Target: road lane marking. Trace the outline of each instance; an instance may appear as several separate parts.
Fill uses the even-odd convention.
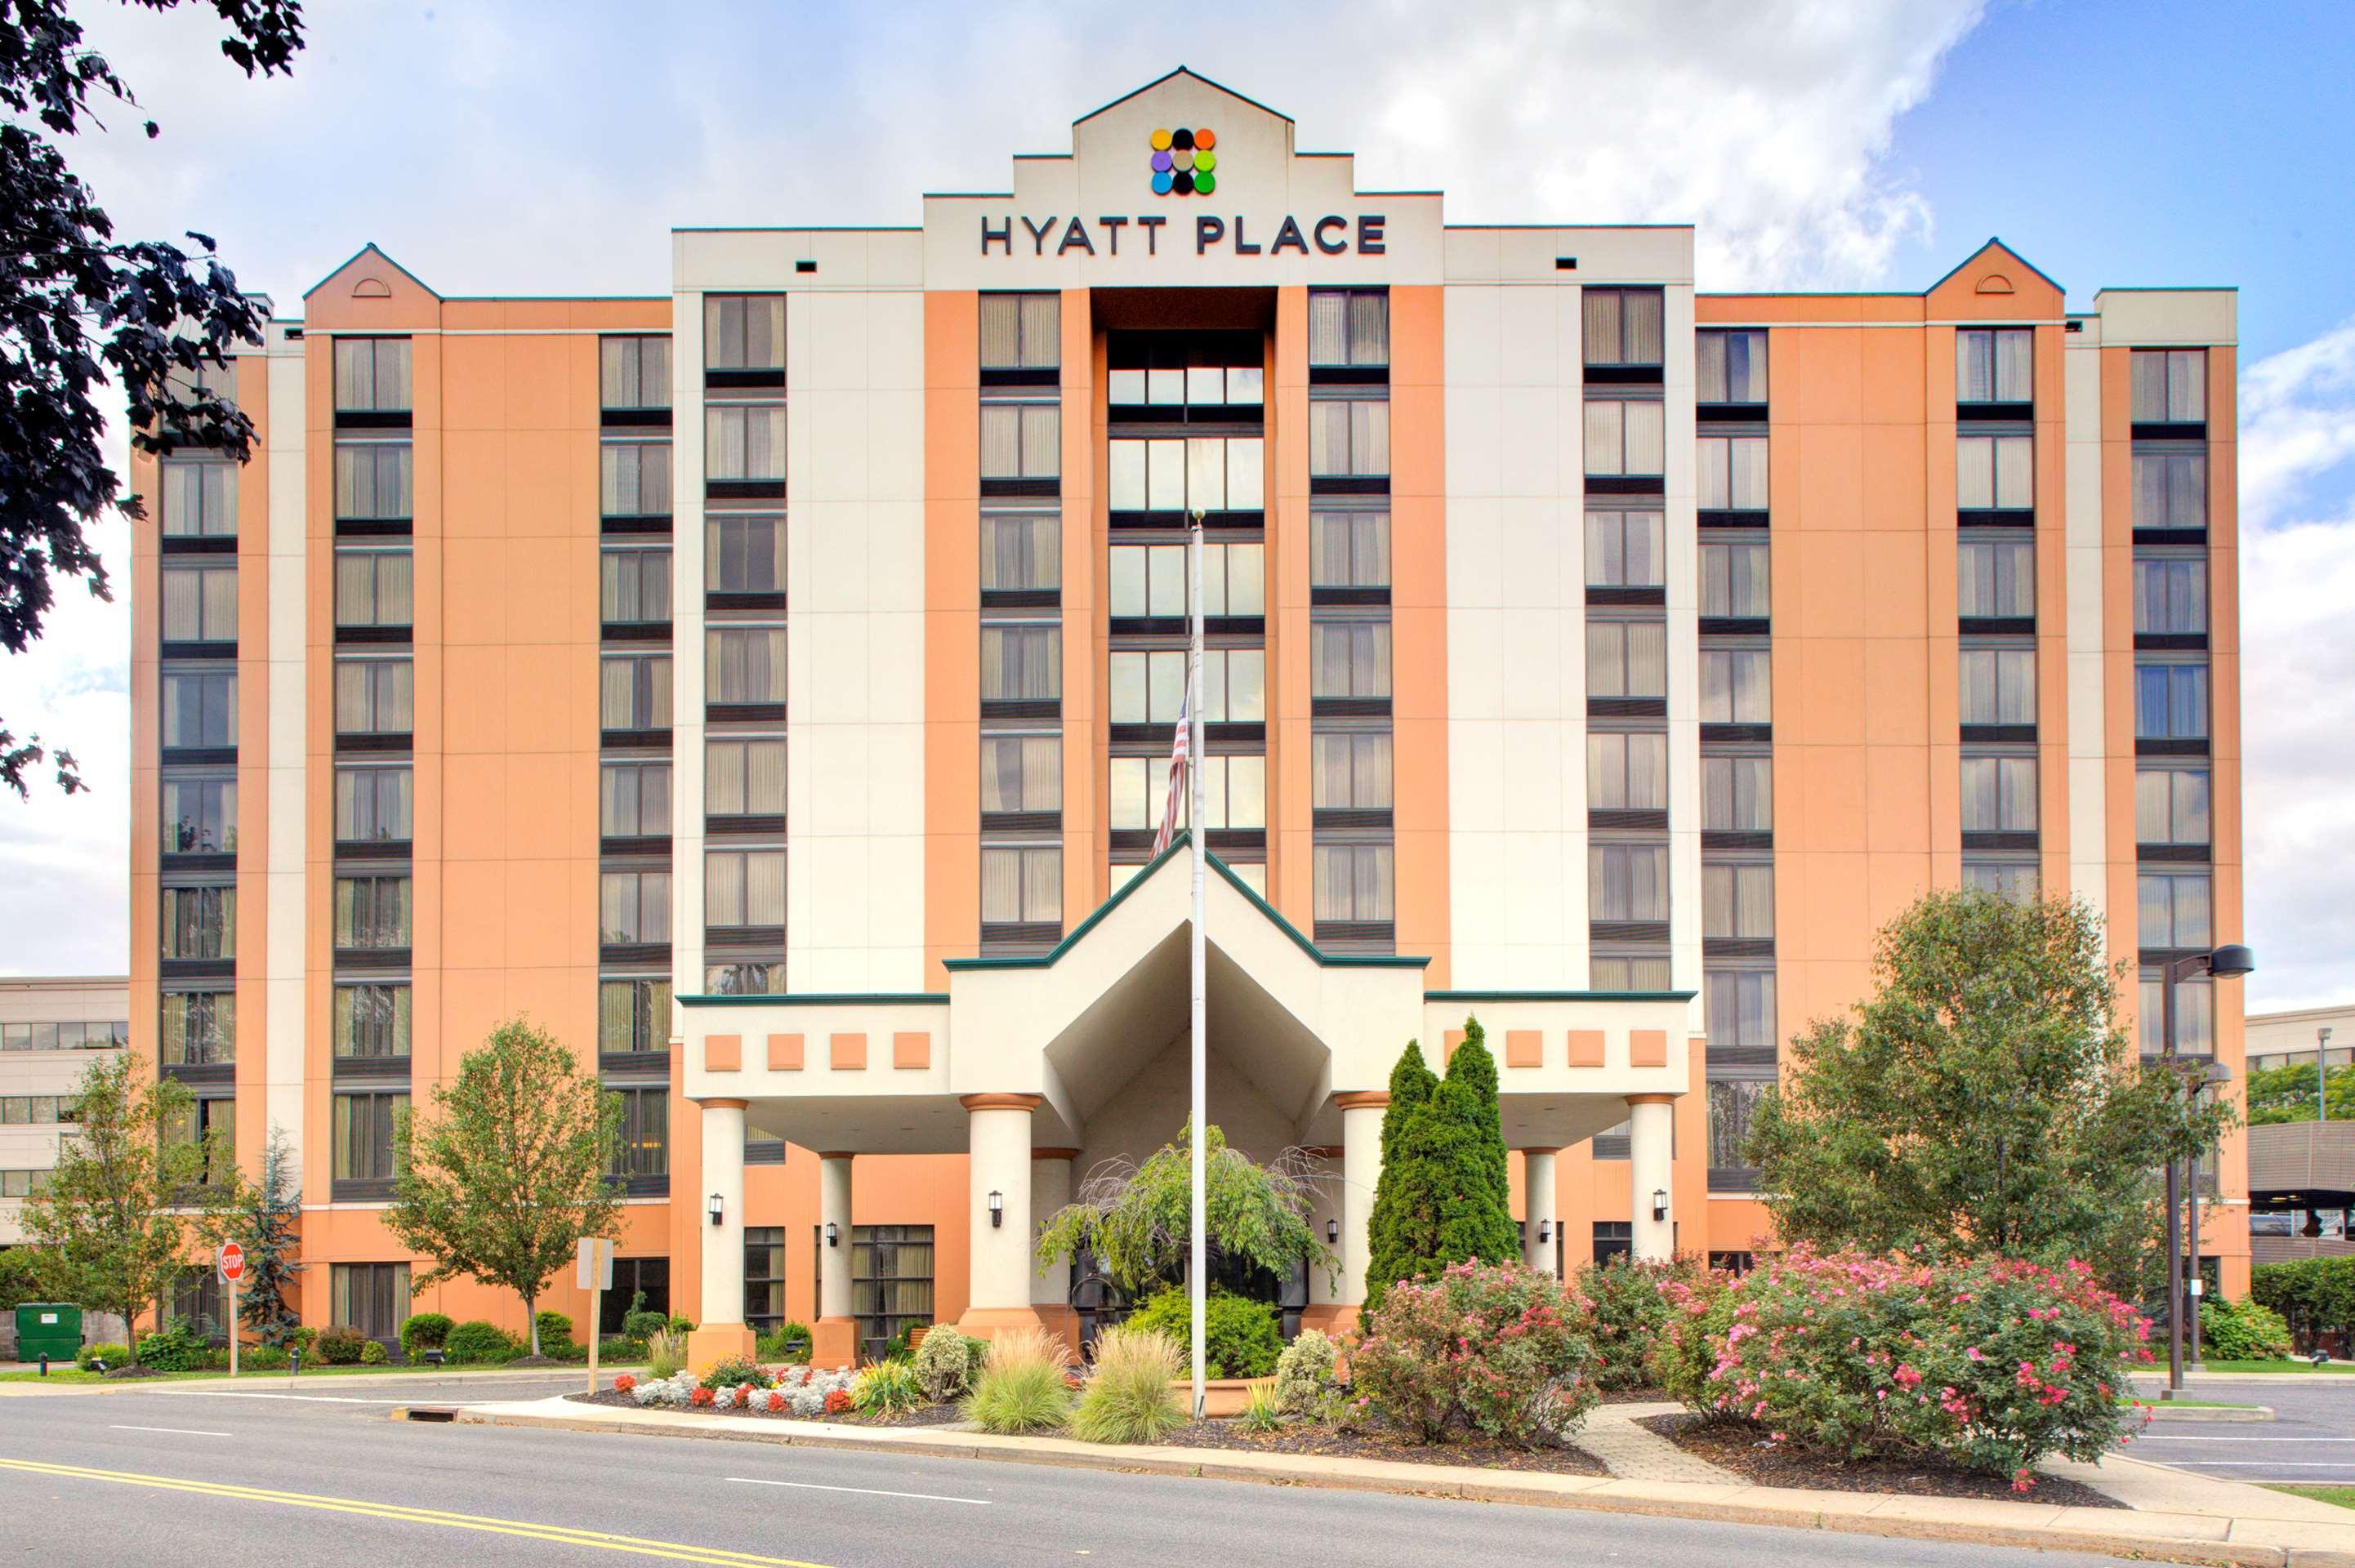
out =
[[[813,1489],[981,1506],[990,1506],[992,1500],[968,1498],[763,1478],[728,1477],[725,1480],[739,1484],[752,1484],[804,1489]]]
[[[204,1397],[323,1403],[366,1405],[403,1405],[417,1402],[412,1399],[368,1398],[356,1396],[314,1395],[271,1393],[217,1390],[157,1390],[156,1393],[176,1397]]]
[[[2182,1462],[2186,1466],[2213,1467],[2317,1468],[2355,1468],[2355,1460],[2299,1462],[2296,1461],[2233,1461],[2190,1459]]]
[[[116,1424],[110,1424],[110,1429],[164,1434],[216,1436],[226,1437],[233,1435],[226,1432]]]
[[[506,1520],[356,1499],[18,1459],[0,1458],[0,1469],[63,1479],[91,1480],[383,1519],[389,1521],[460,1529],[726,1568],[826,1568],[822,1564],[736,1552],[719,1548],[659,1542],[530,1521]]]
[[[2178,1435],[2145,1435],[2138,1438],[2137,1442],[2194,1442],[2247,1444],[2253,1443],[2327,1444],[2355,1444],[2355,1437],[2307,1437],[2287,1436],[2244,1437],[2219,1436]]]

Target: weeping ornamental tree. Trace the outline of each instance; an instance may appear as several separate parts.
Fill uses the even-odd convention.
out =
[[[1369,1223],[1368,1310],[1377,1308],[1391,1284],[1420,1276],[1434,1276],[1450,1265],[1475,1258],[1492,1263],[1517,1261],[1521,1254],[1518,1228],[1511,1215],[1507,1154],[1502,1134],[1496,1067],[1476,1019],[1467,1019],[1465,1038],[1450,1054],[1445,1078],[1435,1077],[1424,1064],[1417,1044],[1410,1043],[1392,1072],[1382,1130],[1383,1163]]]
[[[1059,1256],[1090,1249],[1108,1278],[1133,1300],[1157,1285],[1182,1279],[1190,1245],[1190,1122],[1175,1142],[1164,1146],[1136,1167],[1116,1160],[1089,1175],[1073,1202],[1046,1219],[1035,1252],[1041,1273]],[[1304,1257],[1337,1280],[1336,1263],[1309,1224],[1315,1192],[1312,1158],[1299,1149],[1287,1149],[1264,1167],[1228,1146],[1220,1128],[1211,1124],[1205,1133],[1205,1215],[1208,1247],[1225,1257],[1245,1261],[1282,1277]]]

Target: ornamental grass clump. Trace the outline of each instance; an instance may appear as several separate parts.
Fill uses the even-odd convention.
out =
[[[1680,1395],[1706,1413],[1753,1425],[1770,1440],[1844,1458],[1934,1455],[1967,1470],[2010,1477],[2016,1490],[2031,1489],[2035,1465],[2051,1455],[2096,1461],[2139,1425],[2129,1380],[2133,1369],[2150,1361],[2148,1319],[2094,1282],[2090,1267],[2074,1260],[2059,1267],[2002,1257],[1948,1263],[1797,1250],[1749,1274],[1698,1315],[1700,1337],[1714,1357],[1697,1390]]]
[[[1244,1404],[1240,1415],[1241,1422],[1247,1429],[1263,1433],[1274,1431],[1284,1424],[1284,1415],[1275,1380],[1270,1378],[1252,1381],[1246,1389]]]
[[[665,1330],[649,1334],[646,1340],[649,1378],[656,1382],[667,1380],[684,1369],[687,1356],[686,1333],[674,1330]]]
[[[852,1384],[851,1396],[854,1407],[863,1414],[881,1415],[898,1414],[917,1409],[927,1403],[921,1380],[914,1366],[906,1360],[887,1360],[860,1370]]]
[[[1095,1343],[1092,1367],[1071,1418],[1071,1434],[1083,1441],[1114,1444],[1147,1444],[1156,1442],[1186,1424],[1188,1414],[1172,1383],[1186,1372],[1185,1359],[1174,1339],[1155,1330],[1125,1325],[1104,1331]]]
[[[1011,1435],[1052,1429],[1064,1424],[1071,1405],[1066,1372],[1071,1358],[1063,1340],[1037,1328],[995,1338],[961,1407],[964,1415],[992,1434]]]
[[[1599,1397],[1591,1372],[1593,1352],[1584,1330],[1588,1309],[1572,1287],[1522,1266],[1466,1263],[1450,1266],[1436,1279],[1400,1280],[1367,1320],[1366,1333],[1349,1355],[1356,1408],[1369,1412],[1413,1440],[1437,1444],[1467,1430],[1511,1446],[1534,1447],[1557,1443],[1577,1429]]]

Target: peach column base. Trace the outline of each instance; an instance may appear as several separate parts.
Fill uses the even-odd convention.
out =
[[[1311,1304],[1301,1314],[1301,1327],[1304,1330],[1313,1329],[1322,1331],[1329,1338],[1337,1339],[1358,1330],[1363,1311],[1359,1304]]]
[[[1039,1324],[1050,1334],[1061,1340],[1076,1361],[1081,1356],[1082,1317],[1075,1309],[1066,1305],[1041,1303],[1032,1306]]]
[[[856,1319],[848,1317],[821,1317],[812,1324],[812,1344],[811,1365],[821,1368],[847,1368],[856,1364],[858,1348],[858,1327]]]
[[[741,1323],[706,1324],[692,1330],[687,1337],[687,1356],[688,1369],[699,1376],[722,1361],[734,1357],[750,1361],[756,1355],[756,1337],[750,1326]]]
[[[971,1337],[993,1340],[1001,1335],[1017,1333],[1034,1329],[1043,1329],[1051,1333],[1062,1327],[1067,1335],[1074,1330],[1068,1325],[1048,1322],[1039,1308],[1027,1306],[1019,1308],[969,1308],[954,1325],[959,1331]]]

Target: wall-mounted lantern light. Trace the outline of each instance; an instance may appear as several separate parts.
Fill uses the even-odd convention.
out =
[[[825,1228],[825,1239],[826,1246],[830,1248],[837,1246],[838,1234],[837,1224],[833,1222],[826,1222]]]
[[[1337,1245],[1339,1237],[1339,1224],[1337,1218],[1327,1218],[1326,1229],[1328,1245]]]
[[[1539,1240],[1541,1245],[1550,1244],[1551,1239],[1551,1223],[1550,1219],[1540,1219]]]
[[[1656,1222],[1667,1220],[1668,1213],[1668,1192],[1663,1189],[1656,1189],[1652,1196],[1652,1216]]]
[[[714,1191],[709,1196],[708,1202],[708,1211],[710,1224],[714,1226],[722,1224],[724,1211],[724,1202],[721,1194]]]
[[[987,1195],[987,1206],[993,1229],[1002,1227],[1004,1204],[1003,1192],[993,1189]]]

